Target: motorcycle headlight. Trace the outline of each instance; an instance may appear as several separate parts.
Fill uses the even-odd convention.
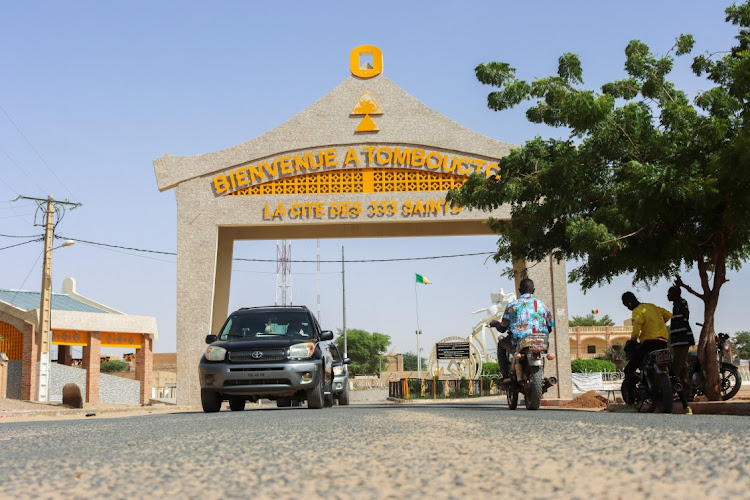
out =
[[[212,361],[223,361],[225,358],[227,350],[225,348],[216,346],[208,346],[205,355],[207,360]]]
[[[315,348],[315,344],[310,342],[306,343],[302,343],[296,344],[290,347],[289,354],[290,358],[295,358],[302,359],[309,358],[313,355]]]

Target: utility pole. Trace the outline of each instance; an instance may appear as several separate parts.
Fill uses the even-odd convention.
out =
[[[345,287],[345,268],[344,264],[345,260],[344,255],[344,248],[342,245],[342,298],[343,320],[343,325],[344,347],[344,358],[348,357],[347,333],[346,326],[346,310]]]
[[[54,222],[55,204],[69,206],[73,209],[82,205],[65,201],[54,201],[53,195],[49,195],[47,199],[20,196],[14,200],[23,199],[36,201],[39,207],[44,207],[45,213],[45,223],[43,265],[39,319],[41,337],[40,354],[37,373],[38,381],[38,402],[49,402],[49,381],[51,357],[51,281],[52,255],[55,226]],[[65,242],[62,246],[69,246],[74,242]]]

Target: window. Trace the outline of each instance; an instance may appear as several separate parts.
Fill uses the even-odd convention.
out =
[[[596,352],[596,346],[594,345],[591,345],[587,346],[587,353],[590,354],[595,354]]]

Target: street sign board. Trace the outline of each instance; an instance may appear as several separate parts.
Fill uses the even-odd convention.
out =
[[[469,342],[451,342],[447,343],[436,343],[436,356],[438,360],[443,359],[466,359],[470,358],[470,349]]]

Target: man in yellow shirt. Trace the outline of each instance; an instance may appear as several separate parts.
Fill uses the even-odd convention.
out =
[[[670,320],[672,315],[669,311],[649,303],[640,303],[632,292],[625,292],[622,296],[622,304],[632,311],[632,331],[630,343],[639,342],[631,354],[631,358],[625,369],[625,387],[627,394],[622,394],[626,404],[633,405],[635,401],[634,395],[636,383],[635,373],[643,360],[650,352],[668,348],[669,333],[665,323]]]

